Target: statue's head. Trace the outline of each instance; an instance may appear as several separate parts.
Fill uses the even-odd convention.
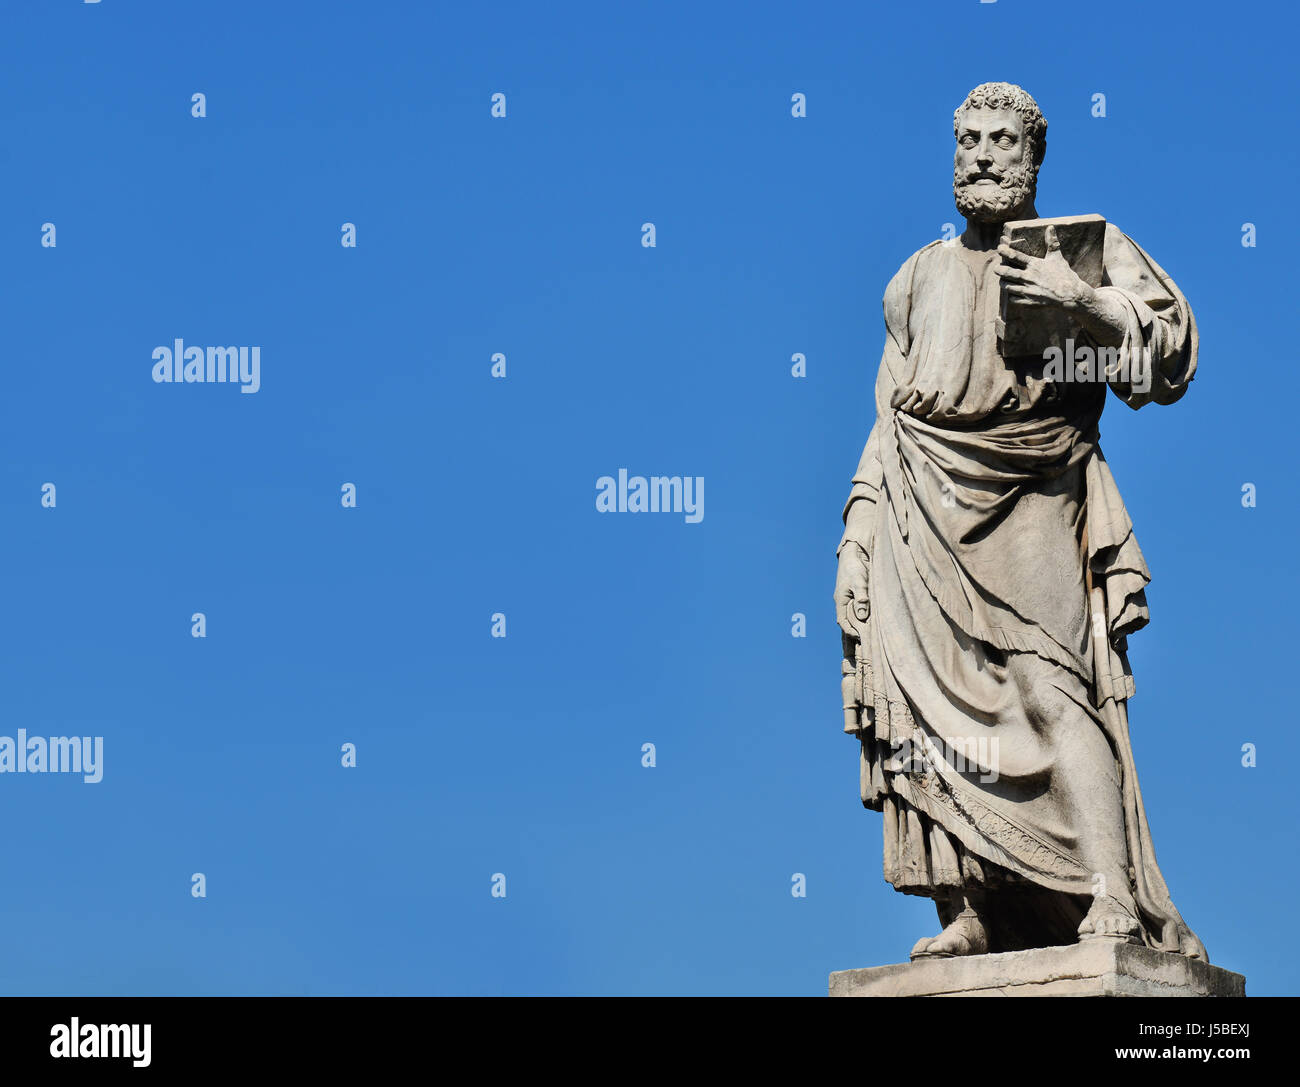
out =
[[[1037,171],[1045,155],[1047,122],[1032,97],[1017,85],[1000,82],[984,83],[971,91],[954,115],[955,152],[954,163],[954,195],[958,211],[969,220],[996,224],[1021,217],[1034,204]]]

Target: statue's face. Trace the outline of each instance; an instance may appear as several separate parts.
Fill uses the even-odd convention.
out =
[[[965,218],[983,222],[1000,223],[1017,217],[1032,200],[1035,186],[1035,172],[1021,117],[1012,110],[980,108],[965,110],[960,120],[954,164],[954,194],[958,210]]]

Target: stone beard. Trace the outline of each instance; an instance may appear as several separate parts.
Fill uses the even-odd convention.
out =
[[[1005,221],[1009,212],[1030,203],[1035,196],[1036,170],[1032,165],[1020,165],[1010,169],[1000,181],[998,191],[990,193],[969,180],[968,172],[960,167],[954,167],[954,196],[957,209],[964,219],[998,223]]]
[[[1113,224],[1105,224],[1102,287],[1085,285],[1051,245],[1044,259],[999,252],[1000,224],[1012,218],[1035,219],[1036,173],[1045,149],[1046,122],[1023,89],[990,83],[973,91],[957,114],[953,196],[969,227],[956,242],[931,242],[905,261],[883,294],[886,339],[875,386],[875,418],[844,508],[836,596],[844,642],[845,731],[860,742],[861,801],[883,816],[883,869],[896,890],[934,899],[944,930],[917,943],[912,958],[1028,949],[1105,936],[1206,960],[1206,950],[1175,909],[1155,858],[1128,738],[1127,702],[1135,691],[1126,639],[1149,621],[1144,588],[1150,577],[1124,504],[1100,446],[1099,422],[1109,389],[1131,408],[1176,402],[1195,375],[1199,340],[1188,301],[1158,263]],[[1142,374],[1143,382],[1045,380],[1042,358],[1003,358],[997,333],[1001,289],[1018,292],[1069,313],[1078,342],[1115,350],[1122,374]]]

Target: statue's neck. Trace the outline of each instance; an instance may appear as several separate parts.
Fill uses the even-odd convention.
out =
[[[1024,220],[1038,218],[1032,197],[1028,203],[1019,207],[1003,221],[995,222],[986,222],[968,219],[966,229],[961,236],[962,244],[971,250],[984,251],[996,249],[1006,221]]]

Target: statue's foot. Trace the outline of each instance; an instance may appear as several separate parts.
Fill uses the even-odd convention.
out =
[[[912,960],[935,957],[951,957],[983,954],[988,951],[988,936],[984,925],[975,909],[966,908],[937,936],[924,938],[917,942],[909,955]]]
[[[1141,943],[1141,925],[1132,912],[1132,907],[1108,895],[1100,895],[1095,898],[1089,911],[1077,930],[1079,939],[1112,938],[1134,943]]]

